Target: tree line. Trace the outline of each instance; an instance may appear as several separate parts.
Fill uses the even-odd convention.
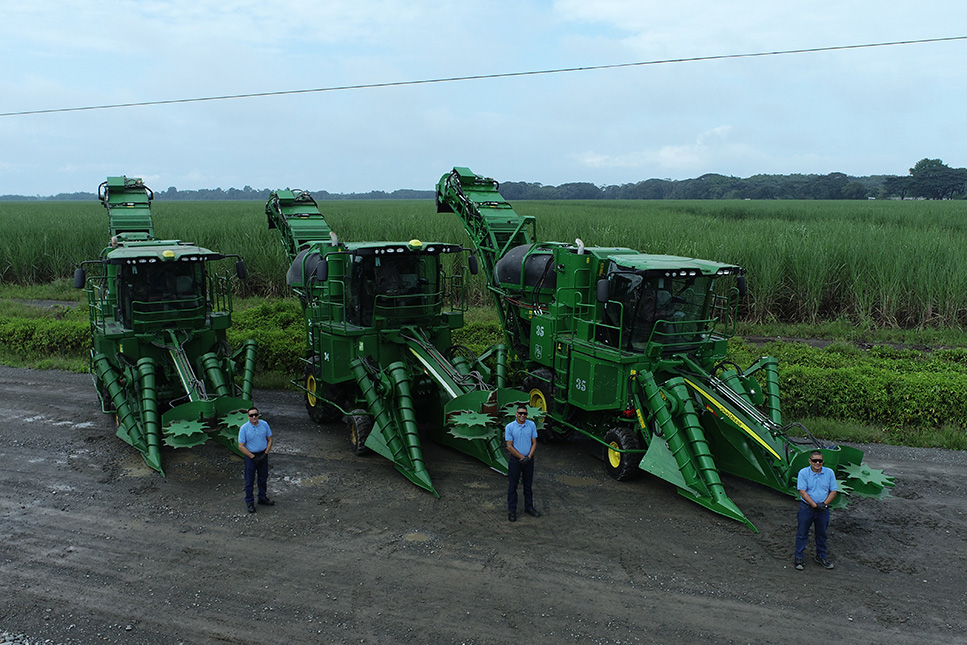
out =
[[[683,180],[652,179],[630,184],[601,186],[586,182],[565,183],[558,186],[548,186],[538,183],[507,181],[500,185],[501,194],[508,200],[625,199],[793,199],[962,199],[967,197],[967,168],[951,168],[938,159],[924,158],[916,163],[906,176],[880,175],[853,177],[837,172],[827,174],[757,175],[745,178],[709,173],[696,178]],[[180,190],[173,186],[164,191],[155,192],[155,199],[195,201],[268,200],[271,189],[255,189],[247,185],[243,188]],[[374,191],[363,193],[331,193],[324,190],[310,191],[315,200],[432,199],[435,191],[401,189],[390,192]],[[96,200],[96,194],[85,192],[63,193],[47,197],[12,195],[0,196],[0,200],[13,201],[54,200]]]
[[[862,177],[851,177],[839,172],[827,174],[755,175],[747,178],[710,174],[687,180],[651,179],[635,183],[600,187],[588,182],[569,183],[558,186],[544,186],[538,183],[505,182],[500,185],[500,193],[510,201],[530,199],[832,199],[961,199],[967,196],[967,168],[949,168],[940,159],[922,159],[912,168],[907,176],[878,175]]]

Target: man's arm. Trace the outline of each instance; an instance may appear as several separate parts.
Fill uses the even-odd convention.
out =
[[[267,439],[267,446],[264,452],[268,454],[273,445],[273,436],[270,435]]]
[[[537,440],[536,438],[532,438],[532,442],[530,450],[527,456],[528,458],[532,458],[536,450],[537,444]]]
[[[812,507],[816,509],[816,504],[809,495],[805,489],[799,489],[798,493],[799,492],[803,500]]]
[[[517,451],[513,444],[513,440],[507,440],[506,445],[507,449],[510,453],[512,455],[518,459],[524,458],[524,455]]]
[[[239,432],[238,443],[239,450],[243,453],[242,454],[250,458],[254,458],[254,454],[246,447],[247,437],[245,430],[245,426],[243,425]]]
[[[829,482],[830,480],[829,493],[825,501],[828,504],[837,496],[838,492],[837,484],[835,475],[830,469]]]

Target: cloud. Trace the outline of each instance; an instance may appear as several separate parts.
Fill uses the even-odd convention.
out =
[[[732,128],[728,125],[722,125],[705,131],[696,136],[694,141],[675,145],[671,144],[613,154],[589,151],[574,156],[580,163],[590,168],[617,168],[647,171],[654,171],[663,177],[668,171],[701,173],[723,158],[733,157],[737,154],[748,155],[747,146],[731,142],[729,138]]]

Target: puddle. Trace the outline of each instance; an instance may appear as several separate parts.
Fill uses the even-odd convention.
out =
[[[278,479],[279,483],[294,486],[320,486],[328,483],[330,479],[328,474],[320,474],[320,475],[304,477],[298,475],[294,476],[286,475]]]
[[[147,465],[139,455],[130,457],[121,465],[121,469],[124,475],[130,477],[147,477],[157,473]]]

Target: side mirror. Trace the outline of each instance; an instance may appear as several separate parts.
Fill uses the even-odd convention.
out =
[[[747,284],[745,275],[740,275],[737,279],[737,285],[739,292],[740,298],[745,298],[747,291]]]
[[[239,279],[243,280],[247,278],[247,271],[243,260],[238,260],[236,263],[236,273]]]
[[[477,275],[479,271],[479,266],[477,258],[475,254],[471,254],[468,258],[468,266],[469,270],[472,275]]]
[[[74,276],[74,288],[80,289],[84,288],[86,284],[86,272],[82,267],[78,267],[75,271]]]
[[[607,302],[610,297],[610,283],[605,277],[596,282],[596,298],[598,302],[603,303]]]

